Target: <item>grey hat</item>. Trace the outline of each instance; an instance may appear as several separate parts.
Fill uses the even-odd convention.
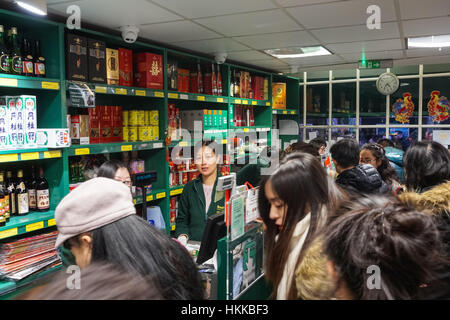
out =
[[[111,223],[128,216],[136,213],[135,207],[132,201],[132,196],[129,188],[122,183],[108,178],[98,177],[83,183],[64,197],[57,207],[55,213],[55,218],[58,231],[58,236],[55,245],[56,248],[63,244],[66,240],[80,234],[93,230]]]

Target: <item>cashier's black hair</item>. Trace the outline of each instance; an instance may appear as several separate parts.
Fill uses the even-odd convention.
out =
[[[92,252],[91,263],[104,262],[115,264],[126,270],[144,277],[151,277],[165,300],[204,300],[204,292],[201,278],[196,265],[187,250],[179,243],[151,225],[137,215],[131,215],[91,231],[92,239]],[[79,237],[74,237],[66,241],[69,245],[64,247],[68,248],[79,243]]]
[[[100,166],[99,171],[98,169],[97,177],[103,177],[113,179],[115,178],[115,175],[118,169],[123,168],[127,168],[121,161],[115,160],[108,160]]]

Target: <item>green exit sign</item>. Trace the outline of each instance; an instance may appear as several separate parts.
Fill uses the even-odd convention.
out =
[[[360,60],[359,63],[359,69],[372,69],[389,68],[393,67],[393,60],[387,59],[389,60]]]

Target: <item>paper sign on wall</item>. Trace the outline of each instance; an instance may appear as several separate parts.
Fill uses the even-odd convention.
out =
[[[249,189],[247,193],[246,204],[245,209],[246,213],[245,218],[245,223],[247,224],[252,221],[256,220],[259,216],[258,205],[258,193],[259,189]]]
[[[238,238],[244,234],[245,213],[244,198],[240,197],[232,201],[231,224],[231,240],[237,239]]]

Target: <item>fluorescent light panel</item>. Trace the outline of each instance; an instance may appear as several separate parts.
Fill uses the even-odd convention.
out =
[[[421,37],[407,38],[407,42],[408,48],[437,48],[450,47],[450,35],[440,35],[438,36],[431,36]]]
[[[35,14],[45,16],[43,15],[47,15],[47,5],[45,0],[27,0],[23,1],[16,1],[17,4],[21,7]]]
[[[277,58],[285,59],[290,58],[298,58],[315,56],[328,55],[332,55],[328,50],[321,46],[313,46],[311,47],[298,47],[279,49],[272,49],[264,50],[264,52]]]

